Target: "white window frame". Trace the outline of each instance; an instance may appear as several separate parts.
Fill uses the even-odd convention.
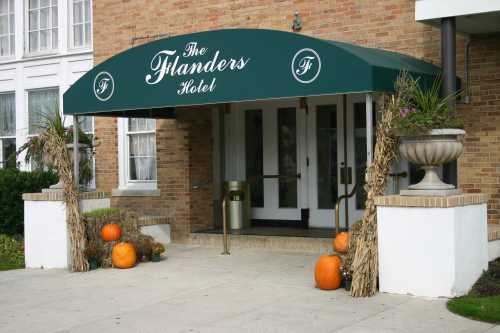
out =
[[[158,166],[156,162],[155,176],[156,180],[130,180],[130,174],[129,165],[130,161],[129,156],[130,149],[129,145],[128,118],[118,118],[118,147],[119,181],[119,189],[124,190],[157,190]],[[154,132],[156,137],[156,125],[154,131],[133,132],[136,133],[150,133]]]
[[[17,105],[15,103],[16,96],[15,91],[7,91],[5,92],[0,92],[0,95],[13,95],[14,97],[14,107],[15,105],[14,113],[16,117],[16,120],[14,126],[15,131],[13,135],[8,135],[4,136],[0,135],[0,140],[2,141],[5,139],[14,139],[17,145],[16,130],[16,126],[17,118],[16,109]],[[4,142],[0,143],[0,169],[5,168],[5,165],[3,164],[4,160],[3,151],[3,143]]]
[[[93,44],[93,8],[92,0],[89,0],[90,4],[89,22],[90,24],[90,39],[88,45],[82,44],[84,45],[75,45],[74,32],[75,23],[74,22],[73,9],[73,5],[75,1],[79,2],[83,2],[85,0],[68,0],[68,34],[70,49],[78,50],[83,49],[91,49]],[[83,40],[85,40],[85,21],[82,23],[77,23],[83,25]],[[83,15],[85,20],[85,12]]]
[[[58,18],[57,23],[57,27],[52,27],[48,30],[51,30],[50,37],[50,42],[51,48],[44,50],[40,50],[40,37],[39,40],[38,48],[35,52],[30,50],[30,39],[29,32],[30,34],[29,23],[29,15],[30,9],[29,4],[29,0],[24,1],[25,6],[24,11],[24,45],[25,51],[24,53],[26,57],[32,57],[46,55],[56,54],[59,52],[61,40],[61,25],[60,23],[61,19],[61,15],[60,10],[61,8],[59,0],[56,1],[57,5]],[[52,32],[53,28],[56,28],[58,37],[57,43],[55,48],[53,47]],[[50,10],[50,18],[49,20],[52,24],[52,10]],[[52,0],[51,0],[50,4],[51,4],[49,8],[52,8]],[[40,29],[32,31],[42,31]],[[40,10],[40,8],[37,9]]]
[[[0,59],[3,60],[10,59],[15,57],[16,39],[16,32],[15,23],[16,19],[15,8],[15,0],[13,4],[14,8],[10,8],[10,0],[3,0],[7,2],[8,13],[3,15],[8,16],[8,32],[5,34],[0,36],[3,37],[8,36],[9,48],[9,54],[4,55],[0,55]],[[14,16],[14,30],[12,31],[10,30],[11,26],[11,17],[12,13]],[[13,49],[11,49],[11,39],[13,39],[14,43],[13,45]]]

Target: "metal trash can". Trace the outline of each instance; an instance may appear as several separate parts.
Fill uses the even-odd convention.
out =
[[[227,181],[225,184],[225,190],[229,198],[229,200],[226,213],[228,218],[228,228],[234,230],[250,227],[250,192],[248,183],[244,181]]]

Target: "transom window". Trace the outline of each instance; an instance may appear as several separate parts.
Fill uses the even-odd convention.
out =
[[[0,0],[0,56],[10,56],[14,54],[15,48],[15,25],[14,4],[14,0]]]
[[[71,28],[72,32],[72,46],[76,48],[81,47],[85,47],[90,46],[91,42],[91,0],[72,0],[71,14],[72,22]]]
[[[127,131],[126,131],[128,147],[128,181],[135,182],[152,182],[156,181],[156,137],[155,132],[156,124],[155,119],[137,118],[129,118],[127,122]]]
[[[57,49],[58,45],[58,9],[57,0],[28,0],[28,49],[30,53],[34,53],[47,51]]]

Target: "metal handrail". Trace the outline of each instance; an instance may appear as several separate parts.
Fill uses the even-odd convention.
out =
[[[223,235],[222,239],[223,243],[223,250],[222,255],[230,255],[229,248],[229,236],[227,232],[227,211],[226,213],[227,201],[229,200],[229,196],[226,192],[222,197],[222,208],[223,228]]]
[[[339,234],[340,228],[340,211],[339,213],[340,208],[340,204],[342,200],[347,199],[353,196],[356,192],[357,186],[357,182],[350,193],[346,195],[346,194],[340,196],[337,200],[335,206],[335,221],[336,235]],[[347,226],[347,222],[346,220],[346,224]]]

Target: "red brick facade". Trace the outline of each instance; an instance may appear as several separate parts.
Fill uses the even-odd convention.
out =
[[[290,31],[294,12],[299,11],[303,22],[301,34],[401,52],[436,64],[440,64],[440,29],[415,22],[415,0],[336,0],[299,1],[243,0],[230,1],[212,0],[199,1],[133,0],[93,0],[95,63],[100,63],[115,54],[133,46],[136,37],[160,35],[178,35],[193,32],[226,28],[264,28]],[[212,191],[207,186],[193,191],[192,185],[212,180],[212,137],[211,114],[208,109],[187,108],[178,112],[178,120],[157,120],[157,152],[159,197],[121,197],[113,199],[113,204],[127,206],[147,215],[161,214],[170,209],[175,212],[175,221],[172,226],[174,239],[185,237],[190,231],[212,226]],[[467,192],[482,192],[490,195],[488,210],[490,222],[500,222],[500,111],[500,37],[474,37],[471,46],[471,104],[459,106],[466,119],[467,136],[464,153],[459,162],[459,186]],[[109,118],[96,118],[96,134],[102,143],[97,152],[97,185],[99,190],[110,191],[118,186],[118,172],[116,120]],[[459,36],[457,42],[457,74],[463,77],[465,39]]]

